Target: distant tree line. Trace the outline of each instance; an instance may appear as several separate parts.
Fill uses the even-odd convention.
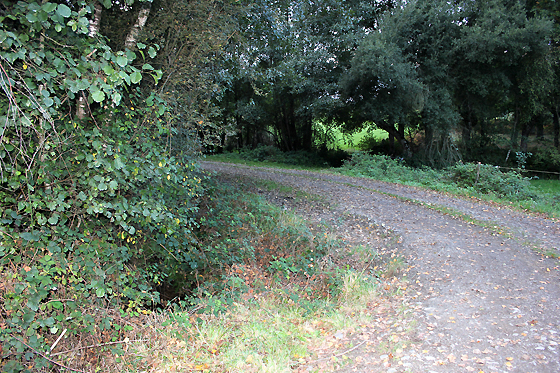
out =
[[[421,154],[425,163],[436,166],[452,164],[460,159],[475,157],[474,150],[490,144],[492,133],[508,131],[508,151],[527,152],[529,135],[544,136],[545,127],[553,138],[555,148],[559,146],[559,5],[553,1],[512,1],[508,0],[468,1],[417,0],[413,1],[330,0],[308,1],[249,1],[237,16],[238,30],[223,54],[223,61],[215,76],[222,90],[215,100],[221,114],[214,118],[223,134],[235,135],[235,147],[253,147],[266,140],[285,150],[312,150],[326,134],[318,132],[314,123],[321,122],[328,129],[338,126],[348,133],[370,125],[388,132],[391,146],[396,143],[405,157]]]

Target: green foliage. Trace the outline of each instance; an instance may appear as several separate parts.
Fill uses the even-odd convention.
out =
[[[560,173],[560,151],[554,148],[549,147],[545,148],[538,148],[533,150],[533,154],[527,161],[527,168],[529,169],[546,171],[551,172]],[[543,176],[543,174],[539,174],[539,178]]]
[[[332,244],[318,232],[314,232],[307,223],[270,204],[261,197],[250,192],[250,186],[237,179],[231,186],[229,180],[209,180],[209,188],[201,204],[201,221],[203,225],[197,233],[198,240],[205,245],[206,267],[200,269],[199,285],[197,291],[191,299],[192,304],[202,304],[205,309],[220,312],[227,310],[235,300],[246,293],[248,288],[263,288],[272,281],[284,282],[288,279],[295,282],[308,279],[321,269],[319,263],[329,251]],[[263,276],[259,281],[246,282],[245,278],[256,266],[266,272],[266,280]]]
[[[347,153],[343,151],[334,149],[321,149],[316,152],[300,150],[298,151],[288,151],[284,152],[274,146],[261,145],[253,149],[240,149],[239,154],[240,158],[250,161],[267,162],[271,162],[289,165],[313,167],[338,166],[341,164],[341,160],[347,157]]]
[[[395,182],[407,182],[418,183],[422,185],[430,185],[442,175],[439,171],[427,168],[417,169],[407,166],[402,158],[393,158],[383,155],[370,154],[366,152],[357,152],[352,154],[352,158],[343,165],[341,172],[355,176],[360,176],[372,178],[380,180]]]
[[[134,86],[150,74],[156,83],[162,74],[147,64],[137,68],[138,56],[130,50],[113,52],[102,39],[88,36],[90,6],[82,3],[80,9],[52,3],[19,2],[9,8],[10,13],[0,18],[1,107],[0,138],[0,267],[3,280],[1,294],[5,301],[0,336],[6,358],[4,371],[41,370],[50,364],[45,357],[56,336],[66,329],[70,335],[96,333],[106,329],[120,335],[113,318],[106,310],[117,307],[133,310],[157,305],[160,299],[156,288],[166,281],[193,282],[198,268],[206,265],[199,251],[194,233],[198,198],[203,194],[202,181],[195,164],[196,149],[188,147],[181,152],[169,148],[175,131],[174,120],[165,102],[155,93],[147,93]],[[89,118],[72,117],[78,97],[88,97]]]
[[[502,172],[499,168],[489,165],[471,163],[467,164],[460,163],[440,171],[427,168],[417,169],[406,166],[402,159],[393,159],[384,155],[372,155],[362,152],[353,153],[352,159],[343,166],[342,172],[350,175],[370,177],[376,179],[394,182],[409,183],[431,187],[443,187],[447,185],[468,190],[476,193],[487,194],[492,194],[513,200],[534,198],[535,196],[530,187],[529,180],[516,172]]]
[[[507,172],[503,172],[497,167],[481,164],[469,163],[467,164],[458,164],[447,169],[449,179],[455,183],[458,187],[474,190],[483,194],[493,193],[501,197],[528,199],[535,197],[530,188],[530,184],[528,179],[513,171]]]

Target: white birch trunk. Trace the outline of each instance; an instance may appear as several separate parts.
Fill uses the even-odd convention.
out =
[[[145,25],[147,21],[150,11],[151,6],[149,4],[147,7],[140,9],[137,19],[135,23],[130,30],[130,31],[126,38],[125,43],[125,48],[131,49],[134,47],[140,32]]]

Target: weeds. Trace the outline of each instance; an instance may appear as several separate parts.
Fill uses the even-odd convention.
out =
[[[268,204],[262,196],[246,192],[255,184],[235,182],[236,188],[230,187],[231,181],[223,180],[207,193],[207,200],[201,213],[210,229],[205,229],[198,233],[201,242],[229,255],[223,265],[204,275],[192,295],[163,312],[153,313],[151,323],[159,339],[134,343],[136,355],[147,357],[135,360],[134,366],[157,371],[206,370],[216,372],[287,372],[316,360],[318,348],[323,352],[326,339],[342,330],[353,330],[366,323],[371,311],[371,305],[381,303],[386,290],[374,269],[381,259],[374,247],[345,248],[332,232],[325,227],[313,225],[290,212]]]

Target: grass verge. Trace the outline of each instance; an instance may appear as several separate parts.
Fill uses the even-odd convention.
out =
[[[123,358],[128,371],[144,370],[162,372],[185,371],[216,372],[262,372],[329,371],[350,363],[344,356],[358,346],[353,341],[345,337],[369,322],[376,308],[391,301],[391,296],[406,285],[395,277],[407,265],[395,255],[386,260],[377,254],[378,247],[346,246],[331,228],[309,222],[290,212],[269,203],[255,191],[255,186],[277,191],[274,185],[229,179],[216,185],[214,194],[208,197],[212,202],[206,210],[206,225],[215,227],[207,232],[214,246],[227,245],[229,254],[244,252],[225,264],[220,271],[205,276],[190,298],[169,304],[168,309],[150,315],[148,334],[128,346],[130,354]],[[309,195],[295,193],[294,198],[317,202]],[[384,233],[384,247],[398,242]],[[370,234],[380,235],[373,230]]]

